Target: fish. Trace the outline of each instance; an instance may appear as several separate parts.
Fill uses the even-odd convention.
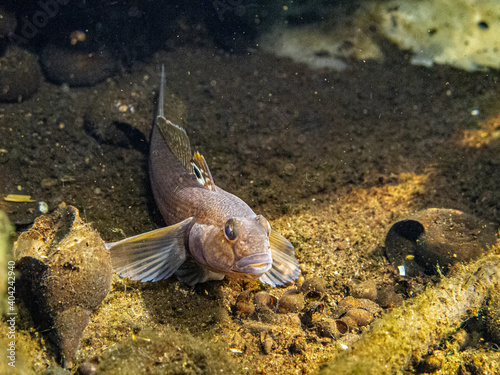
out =
[[[167,119],[164,112],[165,70],[162,64],[160,91],[158,97],[157,115],[154,122],[150,140],[149,167],[150,181],[155,201],[167,226],[106,245],[111,255],[114,271],[121,276],[136,280],[154,282],[174,276],[182,282],[190,286],[212,280],[220,280],[226,277],[247,280],[258,280],[273,287],[289,284],[298,278],[300,271],[293,244],[273,229],[264,216],[258,215],[241,199],[216,185],[205,159],[199,152],[191,153],[190,142],[185,129]]]

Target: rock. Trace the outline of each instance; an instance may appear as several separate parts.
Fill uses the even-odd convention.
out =
[[[371,280],[367,280],[367,281],[360,282],[354,285],[351,292],[351,295],[356,298],[369,299],[367,300],[375,301],[377,298],[377,287],[375,282]]]
[[[298,312],[303,309],[304,305],[305,305],[304,298],[303,294],[296,288],[292,288],[287,291],[281,298],[278,305],[278,312],[282,314]]]
[[[30,311],[34,321],[48,332],[48,338],[54,345],[59,355],[61,364],[68,369],[72,366],[75,353],[78,347],[80,338],[92,314],[106,296],[111,288],[112,272],[111,258],[99,234],[87,224],[82,221],[76,207],[61,205],[54,213],[37,218],[32,228],[21,234],[14,246],[14,254],[16,261],[16,269],[20,271],[19,286],[19,295]]]
[[[5,102],[19,102],[28,99],[37,92],[42,78],[41,70],[36,56],[28,51],[18,47],[7,47],[0,59],[0,101]]]
[[[500,291],[497,289],[492,292],[490,297],[486,305],[485,311],[486,319],[486,326],[490,339],[498,345],[500,345]]]
[[[75,373],[75,375],[92,375],[97,373],[97,368],[94,364],[89,362],[85,362],[78,367]]]
[[[416,370],[420,373],[433,373],[441,369],[445,360],[445,354],[440,350],[435,350],[430,354],[428,355],[421,361],[416,365]]]
[[[326,317],[325,311],[325,307],[323,303],[315,301],[308,304],[302,311],[300,318],[302,323],[305,327],[309,327],[314,325],[318,321]]]
[[[260,291],[255,294],[254,299],[254,303],[256,307],[266,307],[272,310],[275,310],[277,306],[278,301],[277,298],[264,291]]]
[[[386,254],[390,261],[398,267],[404,265],[407,276],[416,276],[420,269],[430,274],[436,273],[438,267],[445,274],[450,267],[458,262],[469,261],[478,257],[496,242],[496,229],[494,225],[485,223],[474,216],[466,214],[460,211],[451,209],[432,208],[420,211],[394,224],[389,231],[385,240],[385,246]]]
[[[56,83],[61,84],[66,83],[70,86],[93,86],[111,76],[116,72],[118,64],[110,52],[105,50],[99,51],[83,51],[78,49],[64,48],[52,45],[48,45],[42,52],[41,61],[43,68],[48,79]]]
[[[349,327],[344,321],[337,319],[326,318],[316,323],[319,337],[337,338],[345,334],[349,331]]]
[[[304,295],[306,299],[310,300],[321,299],[326,293],[326,282],[324,279],[317,277],[312,278],[308,279],[303,283],[301,287],[301,291]]]
[[[344,315],[349,311],[353,309],[360,308],[364,309],[370,313],[375,316],[379,314],[382,310],[380,306],[376,303],[372,301],[365,299],[358,298],[358,299],[351,296],[348,296],[339,301],[335,314],[336,316],[340,316]]]
[[[404,298],[400,294],[396,293],[393,286],[390,285],[379,289],[378,294],[376,301],[379,305],[385,308],[393,308],[398,306],[402,304]]]
[[[235,314],[240,317],[245,318],[249,317],[255,310],[255,306],[254,306],[252,293],[250,290],[246,290],[239,294],[237,298],[235,309]]]
[[[363,327],[367,326],[372,322],[373,322],[375,318],[373,314],[370,312],[362,308],[355,308],[346,312],[345,316],[343,317],[348,317],[352,319],[356,324],[356,327]]]

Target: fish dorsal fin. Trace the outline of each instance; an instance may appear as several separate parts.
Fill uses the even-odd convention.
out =
[[[191,170],[191,151],[189,138],[183,128],[166,119],[164,115],[164,102],[165,80],[165,76],[164,65],[162,65],[161,81],[159,97],[158,98],[158,105],[156,121],[156,125],[159,129],[165,142],[171,151],[181,163],[185,166],[187,170]]]
[[[193,156],[193,172],[200,183],[206,188],[213,191],[216,191],[216,187],[212,177],[211,173],[204,157],[199,152],[195,152]]]
[[[189,228],[194,218],[191,217],[179,223],[168,227],[162,228],[116,242],[106,244],[106,247],[110,250],[114,271],[123,277],[128,277],[133,280],[148,281],[156,281],[167,278],[173,275],[186,260],[186,232]]]
[[[271,269],[260,277],[261,282],[268,284],[274,287],[278,285],[284,285],[297,279],[300,273],[299,263],[295,257],[295,253],[293,245],[276,231],[272,230],[269,237],[273,262]]]
[[[170,150],[184,167],[191,172],[191,151],[189,139],[184,129],[168,120],[157,117],[157,125],[160,130],[164,140]]]

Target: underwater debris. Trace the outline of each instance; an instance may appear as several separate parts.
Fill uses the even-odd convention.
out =
[[[363,334],[358,342],[353,343],[351,349],[339,354],[331,361],[327,363],[320,371],[321,375],[338,374],[360,374],[371,373],[380,375],[399,373],[408,365],[412,359],[418,359],[428,352],[429,347],[455,331],[462,321],[477,314],[490,293],[495,290],[500,282],[500,255],[491,254],[462,267],[455,268],[453,272],[434,288],[429,288],[403,306],[396,308],[391,312],[372,323],[371,329]]]
[[[296,288],[291,288],[286,291],[284,295],[280,299],[278,305],[278,313],[286,314],[287,313],[293,313],[298,312],[303,309],[305,304],[304,300],[304,296],[302,292],[301,292]]]
[[[35,200],[31,199],[31,196],[29,195],[12,194],[8,194],[8,195],[4,197],[4,200],[8,202],[35,202]]]
[[[34,320],[43,329],[48,329],[48,338],[55,346],[63,366],[68,368],[72,366],[75,353],[78,347],[80,338],[89,321],[90,316],[106,296],[111,288],[112,272],[111,258],[99,234],[81,219],[77,208],[62,205],[50,215],[44,215],[36,219],[32,228],[21,235],[14,245],[14,254],[16,261],[16,269],[20,271],[19,288],[19,296],[29,309]]]
[[[459,262],[476,259],[496,242],[496,229],[494,225],[485,223],[473,216],[454,209],[430,208],[413,214],[394,224],[390,229],[385,240],[385,250],[388,258],[395,266],[403,266],[407,276],[415,276],[422,270],[430,274],[438,272],[446,272],[453,265]]]

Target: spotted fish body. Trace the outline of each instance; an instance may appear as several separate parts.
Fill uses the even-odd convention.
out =
[[[115,271],[122,276],[143,281],[156,281],[173,276],[190,285],[227,276],[244,279],[258,279],[273,286],[286,284],[296,279],[300,271],[291,243],[271,228],[267,220],[262,215],[256,215],[250,207],[239,198],[216,186],[203,156],[198,153],[191,154],[190,144],[185,130],[165,118],[163,106],[164,98],[164,69],[162,66],[162,79],[157,115],[151,136],[149,170],[152,188],[156,202],[167,226],[163,228],[106,245],[110,249]]]

